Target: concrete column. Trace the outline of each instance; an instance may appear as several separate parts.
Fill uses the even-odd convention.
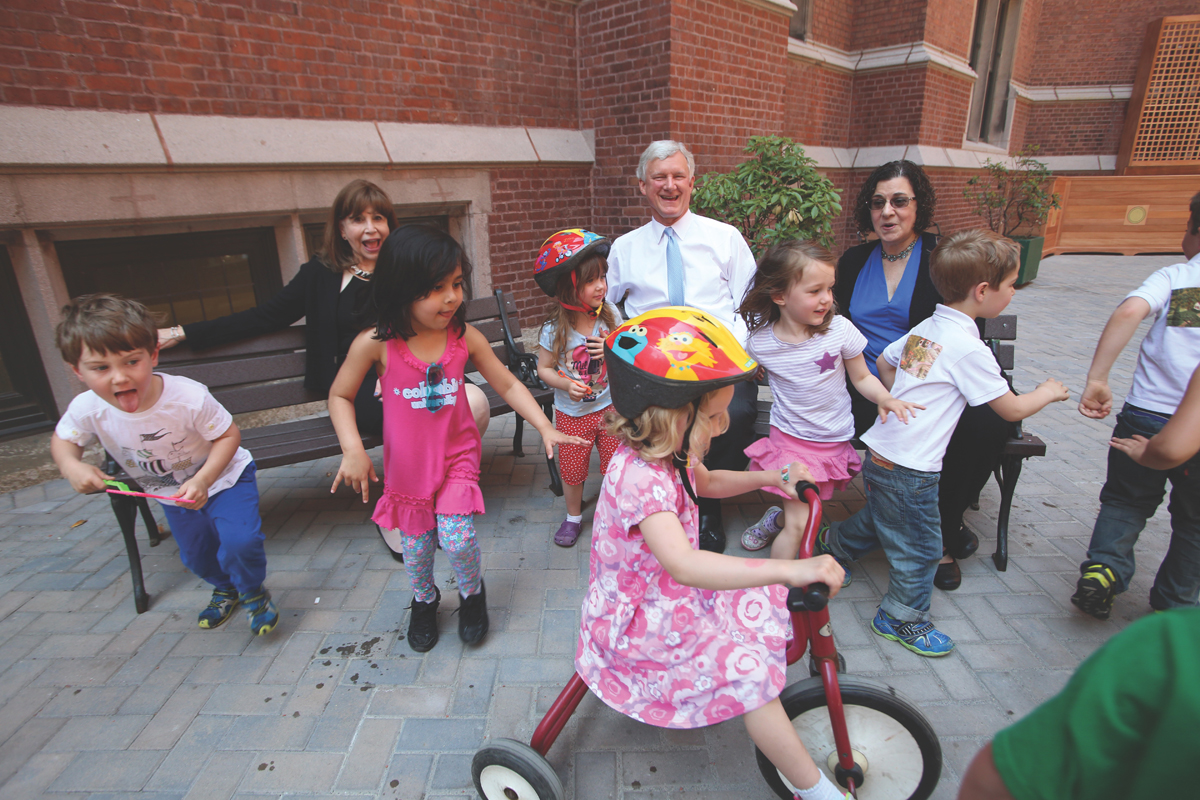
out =
[[[31,228],[21,229],[19,239],[15,237],[9,246],[14,271],[34,336],[32,345],[36,347],[45,369],[47,380],[60,414],[72,399],[83,387],[63,362],[54,340],[55,328],[59,320],[61,308],[70,300],[52,241],[46,232],[40,233]]]

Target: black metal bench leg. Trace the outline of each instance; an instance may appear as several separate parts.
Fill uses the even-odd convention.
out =
[[[147,610],[149,598],[145,590],[140,560],[140,554],[135,535],[137,506],[132,497],[110,494],[110,502],[123,536],[130,564],[130,568],[136,611],[140,614]]]
[[[148,502],[145,498],[129,498],[135,500],[141,515],[143,522],[146,527],[151,547],[156,547],[161,541],[160,531],[157,523],[153,516],[151,509]]]
[[[1019,455],[1002,456],[997,476],[1000,484],[1001,498],[997,526],[997,539],[996,550],[992,557],[998,571],[1006,571],[1008,560],[1008,529],[1011,507],[1017,482],[1022,469],[1024,459]]]
[[[513,440],[513,455],[520,457],[524,457],[523,447],[522,442],[523,434],[524,418],[520,414],[516,414],[516,425]]]

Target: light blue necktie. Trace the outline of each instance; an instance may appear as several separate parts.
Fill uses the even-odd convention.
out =
[[[666,227],[667,245],[667,273],[668,295],[669,304],[673,306],[681,306],[685,304],[684,287],[684,268],[681,254],[675,231],[670,227]]]

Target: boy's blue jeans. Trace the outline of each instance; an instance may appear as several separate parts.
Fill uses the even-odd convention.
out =
[[[942,539],[938,502],[939,473],[913,470],[897,464],[888,466],[868,451],[862,468],[868,503],[863,509],[830,531],[826,544],[840,559],[857,560],[878,547],[883,549],[889,564],[889,585],[879,607],[893,618],[908,622],[920,622],[928,619],[935,571],[942,556]]]
[[[1099,564],[1109,566],[1116,575],[1118,592],[1126,591],[1135,571],[1134,546],[1146,524],[1163,499],[1167,480],[1172,484],[1169,507],[1172,527],[1171,541],[1150,593],[1150,606],[1159,610],[1197,605],[1200,594],[1200,453],[1172,470],[1157,470],[1139,465],[1123,452],[1110,447],[1108,455],[1107,478],[1100,495],[1101,508],[1095,523],[1084,568]],[[1128,438],[1135,434],[1151,438],[1166,424],[1167,418],[1127,404],[1118,415],[1113,437]]]
[[[163,510],[179,549],[182,562],[186,568],[216,588],[227,591],[235,590],[241,595],[257,592],[265,581],[266,559],[259,507],[259,495],[255,477],[256,465],[250,462],[234,485],[211,496],[204,508],[193,510],[162,504]]]

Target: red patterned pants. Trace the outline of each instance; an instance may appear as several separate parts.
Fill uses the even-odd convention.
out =
[[[562,432],[590,440],[589,445],[559,445],[559,466],[563,483],[572,486],[582,485],[588,477],[590,456],[593,444],[599,449],[602,474],[606,472],[609,462],[619,443],[617,439],[606,432],[605,414],[611,406],[579,417],[568,415],[555,408],[555,428]]]

